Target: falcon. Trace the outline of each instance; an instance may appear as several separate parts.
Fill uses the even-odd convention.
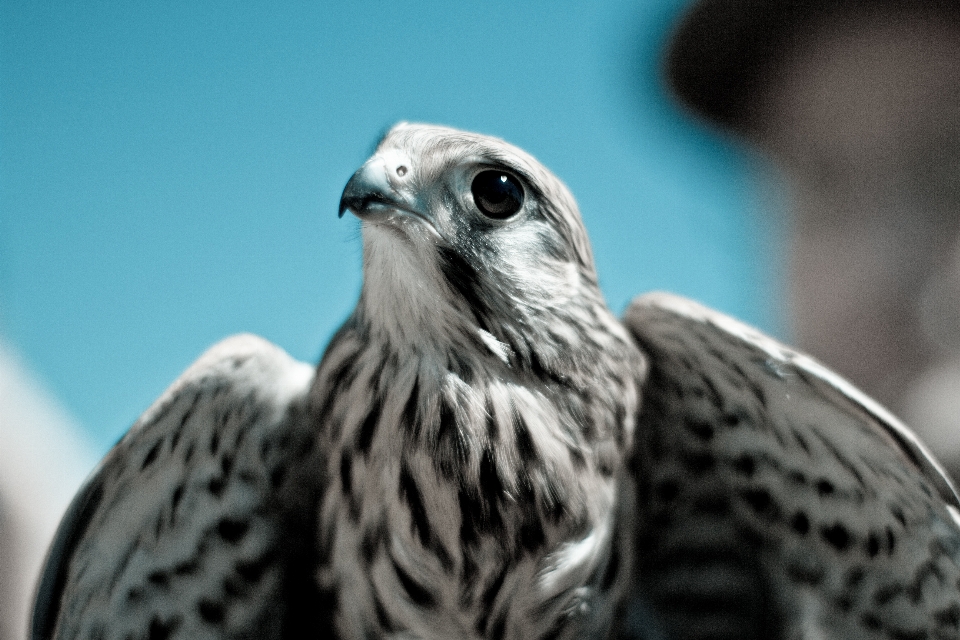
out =
[[[949,478],[909,429],[839,376],[761,333],[691,301],[661,292],[638,297],[619,321],[604,303],[579,210],[568,188],[530,155],[498,139],[437,126],[401,123],[391,129],[345,187],[339,210],[361,219],[364,281],[356,309],[333,338],[315,370],[253,335],[231,337],[206,352],[145,412],[96,469],[65,515],[39,583],[32,627],[34,640],[164,638],[451,638],[960,639],[960,504]]]

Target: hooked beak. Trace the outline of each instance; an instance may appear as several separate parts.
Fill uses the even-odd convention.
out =
[[[433,220],[399,187],[411,170],[409,164],[403,157],[396,157],[388,151],[379,153],[370,158],[350,179],[344,189],[339,206],[339,218],[348,210],[362,220],[377,221],[390,221],[396,218],[418,218],[434,228]]]
[[[374,156],[355,172],[345,187],[340,200],[338,216],[342,217],[347,210],[362,218],[371,206],[379,205],[382,207],[402,205],[399,195],[389,181],[387,175],[387,168],[380,158]]]

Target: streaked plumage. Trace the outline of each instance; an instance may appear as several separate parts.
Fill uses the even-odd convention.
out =
[[[938,466],[906,428],[843,381],[802,356],[714,312],[663,293],[637,299],[621,324],[603,303],[580,214],[566,187],[528,154],[497,139],[439,127],[399,124],[346,186],[340,208],[362,218],[365,282],[356,310],[333,339],[315,373],[257,338],[235,337],[215,347],[190,368],[111,452],[76,501],[59,532],[39,593],[34,638],[220,637],[461,638],[945,638],[960,637],[960,536],[954,491]]]

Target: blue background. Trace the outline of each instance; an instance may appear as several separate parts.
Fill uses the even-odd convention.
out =
[[[317,361],[329,336],[352,309],[360,287],[360,243],[356,220],[335,217],[341,189],[383,130],[399,119],[440,123],[500,136],[532,152],[572,187],[590,231],[604,292],[617,312],[637,293],[655,288],[679,291],[776,332],[779,314],[776,206],[760,186],[756,159],[686,115],[669,99],[660,74],[661,50],[685,3],[674,0],[635,2],[450,2],[426,1],[289,3],[199,2],[7,2],[0,6],[0,337],[12,344],[86,429],[95,448],[103,452],[195,357],[216,340],[241,330],[261,334],[303,360]]]

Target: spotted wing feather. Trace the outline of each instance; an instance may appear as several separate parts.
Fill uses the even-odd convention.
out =
[[[218,343],[189,368],[137,422],[100,464],[68,510],[51,548],[39,587],[32,628],[33,640],[53,638],[276,638],[291,631],[291,625],[315,624],[308,619],[318,613],[310,570],[315,565],[310,504],[323,479],[311,476],[310,458],[317,456],[303,406],[314,371],[260,338],[242,334]]]
[[[733,320],[690,301],[663,293],[639,297],[626,312],[625,323],[651,362],[631,464],[637,487],[636,578],[639,597],[650,603],[668,638],[960,638],[960,529],[953,486],[934,459],[907,428],[841,378],[810,359]]]

